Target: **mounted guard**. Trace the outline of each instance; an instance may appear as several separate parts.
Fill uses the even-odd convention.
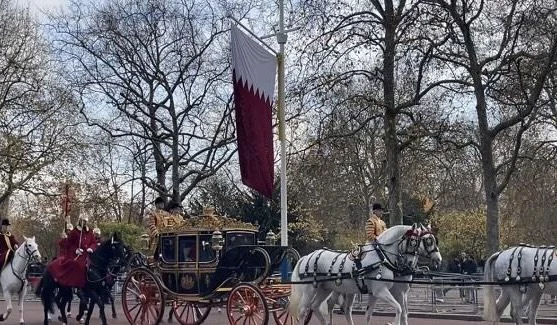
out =
[[[93,229],[93,233],[97,246],[100,246],[101,242],[101,232],[100,228],[96,227]]]
[[[0,260],[1,266],[0,270],[10,262],[14,255],[15,250],[18,248],[19,244],[15,238],[14,235],[9,232],[9,226],[11,225],[8,219],[4,218],[1,223],[1,230],[2,240],[0,240]]]
[[[62,256],[66,256],[69,255],[68,250],[68,242],[67,237],[68,239],[68,234],[74,229],[73,225],[68,222],[65,224],[65,228],[61,235],[61,239],[57,241],[59,251],[58,253],[58,257]]]
[[[63,286],[82,288],[85,286],[86,278],[86,267],[88,257],[97,247],[97,242],[91,229],[87,226],[88,218],[85,216],[81,216],[76,227],[70,231],[64,247],[66,254],[60,256],[47,266],[48,271],[53,275],[54,280]]]

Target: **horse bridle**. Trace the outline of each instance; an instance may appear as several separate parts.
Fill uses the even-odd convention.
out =
[[[32,251],[27,247],[27,241],[24,241],[23,245],[25,250],[25,254],[28,256],[21,255],[19,252],[19,249],[16,249],[15,254],[16,255],[26,260],[26,263],[24,269],[23,267],[22,275],[18,274],[14,269],[13,262],[13,259],[11,264],[10,262],[12,273],[22,284],[21,287],[23,287],[27,270],[30,264],[32,259],[33,259],[34,253],[38,251],[38,249],[36,249]]]
[[[411,266],[411,269],[417,262],[418,256],[428,257],[431,258],[431,254],[440,251],[435,243],[435,237],[430,231],[418,232],[417,229],[411,229],[405,233],[403,237],[386,244],[377,243],[377,245],[389,263],[398,270],[400,267],[398,263],[393,263],[388,256],[395,254],[385,251],[381,246],[390,246],[397,243],[398,251],[397,260],[404,260],[403,255],[414,255],[412,262],[408,265],[404,264],[405,267]],[[422,242],[424,243],[424,248],[428,256],[419,255],[419,248]],[[431,235],[431,237],[423,238],[427,235]],[[402,247],[404,244],[404,250]]]
[[[110,263],[110,257],[106,262],[106,274],[103,276],[99,276],[99,279],[95,280],[93,280],[89,279],[89,269],[90,271],[92,266],[93,268],[93,272],[97,273],[97,275],[99,275],[97,271],[101,268],[97,265],[90,259],[89,260],[88,272],[86,274],[87,281],[91,283],[96,283],[100,282],[105,281],[108,276],[115,277],[118,275],[112,271],[117,267],[121,267],[120,262],[121,256],[116,259],[119,263]],[[115,249],[115,244],[120,244],[120,241],[118,241],[114,240],[114,236],[112,236],[110,245],[113,246],[110,248]],[[105,258],[101,259],[105,260]]]

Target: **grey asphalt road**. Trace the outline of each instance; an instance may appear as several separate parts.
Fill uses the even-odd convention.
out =
[[[33,301],[25,303],[25,325],[43,325],[42,306],[39,302]],[[488,324],[483,322],[424,318],[409,318],[409,325],[454,325],[477,324]],[[209,325],[224,325],[228,323],[224,309],[220,312],[213,310],[206,321],[202,324]],[[129,325],[124,316],[121,307],[117,303],[117,319],[111,319],[109,310],[107,309],[109,320],[109,325]],[[19,312],[16,304],[14,310],[7,321],[0,324],[11,324],[15,325],[19,324]],[[393,317],[375,316],[373,319],[373,325],[382,325],[392,321]],[[334,324],[346,324],[344,316],[334,314]],[[363,315],[354,315],[355,324],[365,324],[365,319]],[[95,310],[90,324],[96,325],[100,324],[97,310]],[[5,302],[0,302],[1,311],[5,312]],[[312,319],[310,325],[319,325],[318,320]],[[79,324],[73,317],[68,324]],[[74,313],[77,311],[77,305],[71,306]],[[51,324],[61,324],[58,320],[49,322]],[[273,320],[269,320],[269,324],[275,324]],[[165,320],[160,324],[169,324]]]

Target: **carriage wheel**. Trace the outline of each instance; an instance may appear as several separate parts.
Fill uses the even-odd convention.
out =
[[[242,283],[233,288],[228,297],[227,312],[229,323],[232,325],[240,324],[267,325],[269,320],[268,306],[264,296],[258,288],[253,285],[246,283]]]
[[[297,319],[290,315],[289,312],[289,298],[285,297],[280,299],[286,299],[287,301],[284,308],[273,312],[273,316],[275,321],[277,325],[293,325],[298,324],[298,323]],[[304,321],[304,325],[308,325],[310,321],[313,313],[312,313],[311,309],[306,316],[305,320]]]
[[[211,309],[211,305],[193,303],[185,301],[174,301],[172,306],[175,317],[178,322],[182,325],[198,325],[203,323],[208,316]]]
[[[161,286],[152,272],[146,269],[140,268],[130,272],[123,284],[122,291],[122,304],[124,313],[130,324],[159,324],[162,318],[164,311],[164,296]]]

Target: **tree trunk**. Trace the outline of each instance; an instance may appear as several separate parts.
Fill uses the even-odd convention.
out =
[[[395,40],[397,24],[393,9],[392,2],[388,1],[385,4],[385,47],[383,61],[384,84],[383,84],[385,112],[384,117],[385,145],[387,166],[386,175],[388,191],[389,226],[398,225],[403,224],[402,211],[400,174],[400,152],[397,137],[397,108],[395,105],[395,90],[396,88],[394,75],[395,69],[396,42]]]
[[[9,204],[10,196],[12,195],[6,194],[0,202],[0,219],[8,218],[9,217],[9,213],[10,207],[9,209]]]
[[[499,195],[497,181],[496,170],[493,157],[493,137],[490,132],[487,115],[487,104],[483,85],[481,81],[481,75],[479,69],[475,63],[475,60],[471,65],[471,72],[474,82],[475,95],[477,102],[476,109],[477,113],[480,138],[480,149],[483,177],[485,196],[487,209],[486,213],[486,226],[487,238],[486,249],[489,255],[499,250],[499,210],[498,199]],[[475,59],[475,55],[472,57]]]

